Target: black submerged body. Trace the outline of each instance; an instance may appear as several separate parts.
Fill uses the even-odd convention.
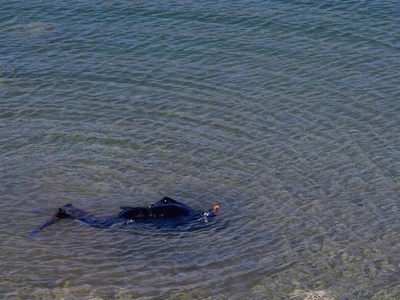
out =
[[[163,199],[153,204],[148,207],[121,207],[122,210],[117,217],[129,219],[154,218],[174,218],[188,216],[197,212],[189,206],[165,196]]]
[[[109,217],[97,218],[88,213],[69,204],[59,208],[49,219],[36,230],[31,232],[32,236],[36,235],[41,230],[61,219],[66,218],[77,220],[96,228],[106,228],[115,227],[142,221],[146,222],[169,221],[177,223],[196,221],[207,221],[207,217],[213,217],[219,212],[219,206],[215,204],[214,208],[208,211],[197,211],[187,205],[165,196],[163,199],[147,207],[121,207],[122,211],[115,217]]]

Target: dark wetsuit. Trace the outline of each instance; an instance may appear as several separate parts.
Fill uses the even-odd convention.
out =
[[[167,220],[184,222],[197,221],[203,220],[207,221],[207,217],[213,217],[219,212],[219,206],[215,205],[213,209],[206,212],[202,211],[197,211],[188,206],[169,197],[164,197],[163,199],[147,207],[121,207],[122,211],[115,217],[96,218],[82,210],[74,207],[72,204],[68,204],[60,208],[54,213],[50,219],[40,226],[38,230],[34,230],[30,235],[36,235],[39,231],[63,218],[68,218],[80,221],[93,227],[102,228],[107,228],[115,226],[120,226],[132,223],[136,221],[144,221]]]
[[[119,213],[118,217],[128,219],[154,218],[174,218],[188,216],[192,214],[198,213],[190,207],[173,199],[168,197],[164,197],[163,199],[148,207],[121,207],[122,211]]]

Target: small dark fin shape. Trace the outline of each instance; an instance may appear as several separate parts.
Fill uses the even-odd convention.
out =
[[[29,235],[32,237],[36,236],[40,231],[38,230],[34,230],[32,231],[31,231]]]
[[[149,206],[150,207],[161,205],[170,204],[175,204],[184,205],[184,204],[173,199],[167,196],[165,197],[164,198]]]
[[[32,231],[30,234],[30,236],[35,236],[42,230],[46,227],[47,227],[53,224],[62,218],[65,218],[70,217],[64,208],[57,208],[59,209],[55,212],[53,214],[50,218],[37,229]]]

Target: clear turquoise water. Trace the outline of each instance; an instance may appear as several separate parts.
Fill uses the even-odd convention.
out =
[[[7,299],[303,299],[310,297],[325,299],[395,299],[400,297],[400,130],[400,4],[396,1],[201,1],[154,2],[148,1],[2,1],[0,11],[0,296]],[[143,205],[152,203],[167,194],[200,210],[219,202],[222,214],[219,221],[196,231],[174,233],[133,228],[125,230],[96,230],[75,222],[59,222],[32,239],[27,233],[47,218],[56,207],[70,203],[99,215],[115,214],[121,205]]]

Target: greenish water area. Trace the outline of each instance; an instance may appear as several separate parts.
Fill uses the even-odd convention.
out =
[[[400,3],[396,1],[55,1],[0,1],[0,299],[400,299]],[[165,196],[169,196],[200,210],[212,208],[217,202],[221,208],[218,218],[193,230],[170,230],[144,228],[135,224],[121,228],[99,229],[71,220],[58,221],[32,238],[29,233],[48,218],[56,209],[68,203],[99,216],[117,215],[121,206],[147,206]]]

